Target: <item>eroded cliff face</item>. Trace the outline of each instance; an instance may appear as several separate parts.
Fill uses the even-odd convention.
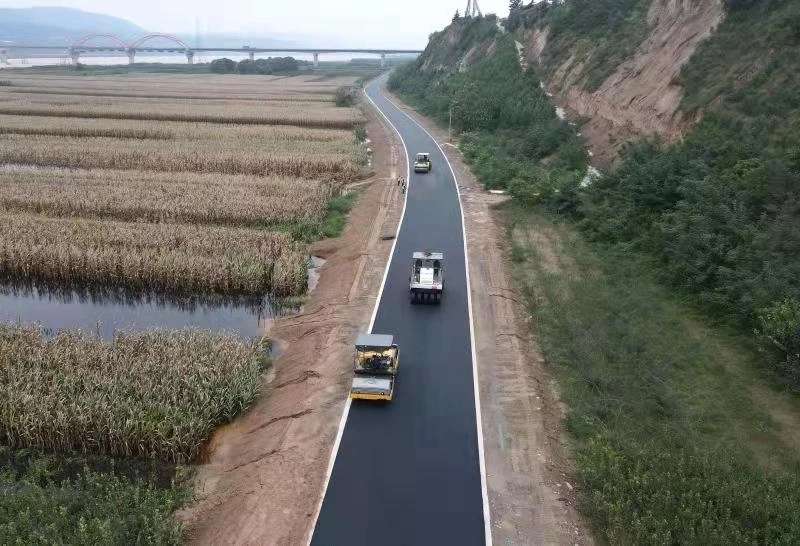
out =
[[[443,31],[433,36],[426,50],[421,57],[422,61],[419,69],[423,72],[446,72],[454,68],[458,71],[462,71],[484,58],[492,55],[496,48],[496,40],[492,38],[485,40],[478,40],[471,42],[464,36],[463,27],[453,24]],[[488,23],[493,27],[492,23]]]
[[[566,109],[574,117],[589,120],[582,127],[582,132],[592,151],[595,165],[607,167],[614,162],[624,144],[639,137],[658,135],[666,142],[675,141],[696,119],[688,117],[678,109],[684,92],[677,79],[681,68],[690,58],[699,44],[715,30],[724,17],[723,0],[654,0],[647,15],[650,32],[633,56],[625,62],[593,93],[584,89],[577,83],[582,79],[583,65],[573,54],[545,76],[546,87],[558,104]],[[548,28],[529,30],[525,41],[528,60],[539,62],[547,44]]]

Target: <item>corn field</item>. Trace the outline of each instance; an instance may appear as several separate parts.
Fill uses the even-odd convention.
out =
[[[281,297],[304,293],[307,281],[307,258],[305,253],[287,234],[260,230],[164,223],[126,222],[83,219],[52,218],[20,213],[5,213],[0,216],[0,278],[16,281],[36,280],[57,285],[97,286],[114,286],[138,291],[149,290],[179,293],[207,293],[260,296],[270,292]]]
[[[303,294],[307,283],[307,249],[288,234],[304,237],[326,221],[330,201],[339,196],[345,184],[361,176],[367,161],[366,147],[354,138],[352,129],[365,121],[359,109],[335,107],[332,99],[337,88],[353,81],[344,77],[242,77],[223,75],[139,75],[87,77],[14,73],[0,92],[0,275],[6,281],[33,281],[63,287],[115,288],[139,291],[259,296]]]
[[[74,450],[92,454],[152,458],[168,462],[183,463],[194,460],[215,426],[231,420],[250,405],[258,393],[262,372],[267,362],[263,348],[233,336],[193,330],[155,331],[140,333],[118,332],[113,342],[105,342],[80,331],[63,331],[50,338],[37,326],[0,325],[0,443],[13,447],[32,447],[55,451]]]
[[[46,77],[22,73],[11,73],[3,76],[12,86],[8,91],[21,88],[29,88],[44,91],[50,90],[83,91],[115,91],[145,93],[168,93],[184,98],[189,98],[194,95],[212,95],[226,98],[241,95],[269,98],[275,96],[297,98],[301,100],[315,95],[321,96],[323,100],[332,100],[337,88],[343,85],[353,85],[353,78],[348,76],[321,78],[313,76],[297,76],[289,78],[274,76],[251,75],[244,79],[234,75],[194,74],[129,74],[123,77],[59,75],[49,73]]]
[[[6,102],[0,104],[0,114],[93,119],[117,119],[214,123],[225,124],[264,125],[290,125],[313,128],[352,129],[364,121],[359,111],[354,109],[331,107],[310,112],[292,107],[247,108],[212,105],[192,105],[176,103],[150,104],[125,104],[84,106],[77,104],[54,105],[50,104],[15,104]]]
[[[315,180],[279,177],[234,176],[217,174],[171,173],[151,173],[139,171],[93,171],[83,170],[20,168],[0,167],[0,210],[32,213],[55,217],[109,218],[131,222],[181,222],[193,224],[213,224],[246,227],[266,226],[296,222],[318,222],[324,218],[329,200],[340,193],[340,185]]]
[[[325,94],[252,94],[230,93],[216,93],[195,94],[190,90],[184,92],[171,92],[167,89],[155,93],[151,87],[138,88],[132,87],[121,87],[117,89],[111,89],[103,88],[94,90],[84,87],[55,87],[47,88],[25,87],[16,87],[8,90],[10,93],[32,95],[53,95],[91,97],[106,97],[129,98],[158,99],[197,100],[206,101],[217,100],[232,101],[269,101],[298,103],[311,102],[329,103],[333,102],[333,98]]]
[[[0,163],[90,169],[116,169],[235,174],[262,176],[274,175],[309,178],[323,177],[334,180],[351,180],[359,175],[360,167],[356,149],[349,148],[347,153],[322,151],[332,147],[331,143],[285,143],[285,149],[259,153],[246,147],[241,149],[231,142],[176,140],[136,140],[96,137],[81,139],[53,136],[30,136],[7,134],[0,136]]]
[[[348,153],[349,147],[353,146],[353,134],[351,130],[333,129],[317,129],[292,126],[265,126],[180,122],[156,122],[145,120],[85,119],[80,118],[32,117],[9,115],[0,115],[0,134],[20,134],[66,136],[78,138],[97,137],[151,139],[168,139],[199,140],[220,142],[229,141],[237,141],[239,145],[251,147],[257,146],[271,148],[275,146],[287,146],[287,143],[321,142],[336,143],[336,147],[329,150]]]

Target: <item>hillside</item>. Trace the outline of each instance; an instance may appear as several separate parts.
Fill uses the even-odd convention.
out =
[[[142,35],[146,31],[129,21],[115,17],[68,8],[54,7],[37,7],[20,9],[0,8],[0,41],[7,43],[50,45],[58,46],[71,44],[83,35],[90,33],[111,33],[126,39]]]
[[[461,151],[485,187],[509,190],[510,256],[520,273],[520,284],[546,356],[563,387],[582,491],[582,509],[606,542],[628,544],[797,543],[800,539],[796,490],[800,453],[794,440],[800,428],[800,52],[800,4],[791,0],[567,0],[515,9],[501,28],[493,18],[459,19],[433,36],[422,57],[394,73],[389,86],[409,103],[446,126],[451,118]],[[541,240],[562,241],[542,254]],[[589,163],[604,169],[605,175],[594,175]],[[558,253],[559,269],[547,265]]]

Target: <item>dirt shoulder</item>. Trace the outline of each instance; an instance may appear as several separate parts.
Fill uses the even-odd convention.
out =
[[[427,129],[441,144],[455,171],[461,191],[470,260],[469,268],[477,354],[487,478],[494,544],[507,545],[538,544],[592,544],[593,540],[584,522],[574,507],[576,493],[563,428],[563,407],[534,336],[522,295],[516,291],[511,268],[511,247],[502,218],[492,208],[507,197],[486,193],[467,167],[456,147],[446,144],[447,134],[392,96],[392,100]]]
[[[390,129],[370,109],[367,128],[372,141],[375,176],[362,189],[342,237],[315,243],[311,253],[326,260],[320,271],[320,280],[300,314],[277,320],[268,334],[285,349],[265,379],[261,397],[245,415],[216,432],[209,445],[207,462],[199,467],[195,482],[197,501],[179,513],[190,542],[198,544],[248,544],[303,545],[322,493],[326,470],[350,383],[352,346],[358,333],[366,330],[393,241],[380,238],[384,233],[394,234],[402,208],[402,196],[394,182],[402,150]]]

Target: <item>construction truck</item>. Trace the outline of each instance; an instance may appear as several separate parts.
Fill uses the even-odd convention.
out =
[[[422,251],[413,253],[412,260],[410,282],[410,298],[412,303],[420,301],[437,303],[441,301],[444,285],[444,256],[443,252]]]
[[[355,347],[354,366],[354,376],[350,395],[351,399],[380,400],[392,401],[397,373],[399,365],[399,348],[393,341],[393,335],[377,334],[360,334],[357,339]]]
[[[414,171],[418,173],[423,172],[427,173],[431,171],[432,165],[431,159],[429,153],[417,153],[414,163]]]

